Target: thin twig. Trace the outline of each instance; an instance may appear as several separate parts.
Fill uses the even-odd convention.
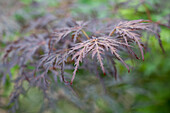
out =
[[[84,35],[85,35],[88,40],[90,39],[86,32],[82,29],[81,30]]]

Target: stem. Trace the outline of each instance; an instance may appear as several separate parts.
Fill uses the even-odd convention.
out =
[[[151,15],[151,14],[148,8],[145,4],[144,2],[143,5],[146,11],[148,19],[151,20],[152,20]]]
[[[116,28],[114,29],[110,32],[109,37],[113,35],[116,30]],[[118,27],[117,26],[117,28],[118,28]]]
[[[86,36],[88,40],[90,39],[86,32],[82,29],[81,30],[85,36]]]
[[[159,22],[154,22],[151,17],[151,14],[148,8],[145,3],[141,4],[144,6],[145,10],[146,10],[147,16],[149,20],[143,21],[146,22],[151,22],[159,25],[164,26],[168,28],[170,28],[170,26],[169,26],[165,24],[163,24],[158,21]]]

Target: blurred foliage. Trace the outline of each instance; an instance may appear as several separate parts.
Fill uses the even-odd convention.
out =
[[[165,48],[166,54],[163,54],[160,49],[156,39],[149,35],[148,51],[145,55],[145,61],[136,61],[130,60],[126,62],[134,64],[130,73],[126,73],[126,69],[119,63],[117,61],[117,65],[119,70],[119,75],[120,79],[116,81],[114,78],[108,77],[103,77],[102,81],[105,85],[103,86],[99,80],[91,73],[80,70],[73,86],[74,92],[62,83],[60,83],[56,86],[54,84],[54,91],[52,95],[57,101],[54,106],[46,106],[45,101],[47,100],[43,100],[43,96],[41,91],[36,88],[32,88],[28,91],[26,95],[21,95],[19,103],[19,109],[15,112],[20,113],[35,113],[39,112],[50,113],[88,113],[86,112],[95,113],[169,113],[170,109],[170,75],[170,30],[164,26],[161,26],[160,33],[164,48]],[[33,20],[47,13],[58,13],[56,10],[64,9],[68,10],[63,11],[64,15],[71,16],[78,19],[89,19],[97,16],[97,18],[121,18],[130,20],[139,19],[148,19],[146,8],[140,4],[141,0],[74,0],[69,4],[67,0],[21,0],[17,3],[22,5],[7,19],[15,20],[17,27],[19,23],[21,27],[28,25]],[[159,21],[162,23],[170,25],[170,22],[167,21],[170,16],[169,7],[170,9],[170,2],[167,0],[150,0],[145,3],[148,8],[151,17],[154,22]],[[9,100],[8,98],[14,86],[8,77],[7,82],[2,86],[0,88],[0,113],[6,113],[10,107],[6,106]],[[6,36],[2,35],[0,39],[0,54],[1,54],[6,44],[6,40],[11,40],[11,35]],[[14,28],[12,37],[12,41],[24,34],[22,31],[18,33]],[[11,72],[14,76],[18,70],[17,66],[12,68]],[[7,24],[0,27],[8,31]],[[0,62],[0,70],[4,70]],[[25,83],[25,87],[27,87],[28,83]],[[13,27],[13,23],[9,26]],[[77,94],[78,96],[74,95]]]

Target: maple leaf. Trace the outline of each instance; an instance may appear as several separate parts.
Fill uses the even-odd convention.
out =
[[[77,43],[74,47],[72,47],[68,54],[73,54],[72,59],[73,61],[75,58],[75,68],[73,72],[73,75],[71,81],[71,85],[75,77],[77,69],[78,69],[80,61],[81,63],[84,58],[85,58],[87,54],[91,52],[92,58],[93,59],[96,55],[98,62],[99,60],[100,66],[101,68],[104,74],[105,74],[105,72],[104,65],[102,61],[103,61],[103,59],[102,55],[104,55],[105,51],[109,51],[113,54],[111,55],[115,55],[118,60],[120,60],[127,68],[129,72],[129,68],[126,64],[122,59],[118,53],[117,54],[117,49],[118,49],[120,45],[124,45],[129,46],[124,43],[122,43],[110,37],[97,37],[99,38],[93,37],[93,39],[88,40],[81,43]]]
[[[121,22],[116,26],[115,27],[110,33],[109,36],[112,36],[114,33],[120,35],[121,38],[122,36],[124,40],[127,45],[128,45],[129,42],[136,42],[140,50],[142,57],[143,61],[144,59],[144,57],[143,48],[141,40],[141,34],[138,32],[136,31],[145,30],[152,32],[158,36],[159,38],[158,38],[160,46],[161,46],[163,53],[164,51],[164,50],[161,42],[159,34],[154,32],[151,28],[151,24],[149,23],[143,23],[146,22],[151,22],[147,20],[143,20],[141,19],[139,20],[127,21]],[[128,47],[127,47],[130,52],[138,59],[137,55]]]

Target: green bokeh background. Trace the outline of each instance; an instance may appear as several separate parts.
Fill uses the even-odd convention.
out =
[[[80,97],[79,97],[78,101],[76,96],[69,91],[65,85],[61,83],[57,86],[55,91],[57,102],[54,109],[44,109],[40,106],[44,104],[42,92],[35,88],[30,89],[26,95],[20,95],[19,108],[16,112],[19,113],[38,113],[40,110],[46,113],[169,113],[170,111],[170,43],[170,30],[164,26],[161,26],[161,30],[160,33],[162,42],[166,52],[166,54],[163,54],[156,39],[152,36],[149,37],[148,46],[150,47],[149,51],[145,55],[145,61],[129,60],[126,62],[131,65],[131,72],[127,74],[127,70],[117,61],[117,67],[120,75],[122,79],[121,81],[115,81],[114,78],[107,77],[103,77],[105,85],[106,83],[107,94],[104,93],[101,85],[98,79],[93,75],[82,70],[78,73],[73,87]],[[74,0],[74,5],[69,8],[70,15],[79,19],[80,19],[79,15],[92,15],[94,11],[97,12],[97,18],[103,19],[104,18],[112,18],[132,20],[139,19],[148,19],[144,5],[141,5],[135,9],[135,6],[141,1],[137,0],[131,0],[128,6],[121,5],[115,14],[115,4],[121,3],[127,0]],[[15,11],[10,17],[16,21],[23,23],[29,22],[29,21],[45,14],[50,10],[46,9],[52,8],[58,10],[59,7],[62,7],[60,2],[66,2],[69,0],[34,0],[43,4],[37,8],[30,7],[32,0],[17,0],[12,4],[16,4],[16,2],[23,4],[24,6]],[[150,0],[145,3],[148,8],[151,14],[152,21],[159,21],[166,24],[165,16],[169,14],[170,16],[170,1],[166,0]],[[0,106],[0,113],[6,113],[10,107],[5,106],[9,100],[9,96],[13,88],[14,84],[10,82],[9,77],[4,86],[0,86],[0,101],[5,104]],[[4,35],[1,37],[0,48],[0,54],[2,54],[7,42],[12,40],[16,40],[18,37],[30,34],[21,34],[17,28],[11,35]],[[17,65],[10,70],[15,77],[19,69]],[[159,5],[163,8],[157,8],[153,7],[154,3]],[[84,107],[78,107],[80,103]],[[25,83],[25,87],[27,87],[28,83]],[[37,14],[32,13],[36,10]],[[91,107],[94,109],[89,109]],[[87,18],[90,19],[90,16]]]

